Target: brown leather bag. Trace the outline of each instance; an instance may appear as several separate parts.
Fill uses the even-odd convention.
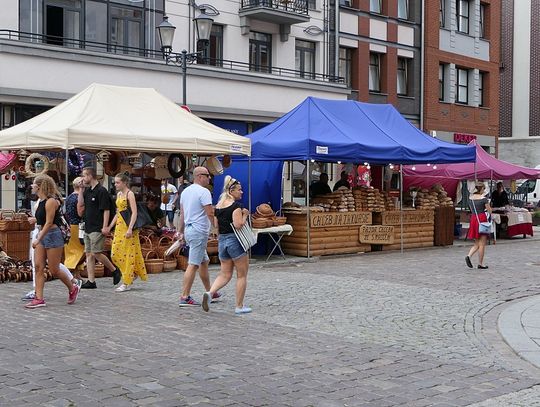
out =
[[[165,205],[169,203],[170,197],[170,193],[164,193],[161,200],[164,205],[165,203]]]

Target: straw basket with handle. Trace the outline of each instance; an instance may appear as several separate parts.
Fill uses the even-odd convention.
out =
[[[15,215],[15,212],[11,210],[0,210],[0,231],[14,231],[19,230],[19,222],[14,219]]]
[[[139,237],[141,246],[141,251],[144,258],[149,252],[153,251],[153,243],[150,237],[149,236],[141,235],[140,233]]]
[[[169,247],[173,244],[173,240],[170,236],[164,235],[163,234],[157,241],[154,245],[154,250],[155,250],[161,259],[165,258],[165,253]]]
[[[171,255],[170,256],[166,256],[163,260],[163,272],[168,272],[173,271],[177,269],[177,258]]]
[[[94,270],[95,278],[99,278],[104,277],[105,271],[105,269],[104,264],[96,262],[95,265]],[[85,263],[84,269],[81,272],[81,277],[85,278],[89,278],[88,277],[87,267]]]
[[[163,272],[164,264],[164,263],[163,259],[160,259],[156,251],[154,250],[150,250],[145,256],[145,264],[146,270],[148,274],[155,274]]]

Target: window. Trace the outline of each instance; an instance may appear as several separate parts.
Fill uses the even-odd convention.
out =
[[[69,47],[80,47],[81,31],[81,0],[68,0],[58,1],[49,1],[45,7],[45,18],[44,25],[45,43]]]
[[[469,33],[469,0],[457,0],[456,8],[457,16],[456,14],[457,22],[457,31],[467,34]]]
[[[445,27],[445,22],[446,16],[445,9],[446,5],[446,1],[444,0],[439,0],[439,17],[440,27],[443,28]]]
[[[370,12],[379,13],[379,15],[382,11],[381,2],[383,0],[370,0]]]
[[[352,7],[352,5],[351,0],[340,0],[339,2],[340,6]]]
[[[409,17],[409,1],[407,0],[398,0],[398,18],[403,19],[408,19]]]
[[[397,95],[408,95],[408,71],[409,59],[401,57],[398,57],[397,66]]]
[[[468,85],[469,77],[468,79],[469,74],[468,70],[463,68],[456,68],[457,80],[456,84],[457,88],[456,95],[457,93],[456,102],[461,103],[468,104]]]
[[[261,33],[252,31],[250,34],[250,44],[249,42],[250,50],[250,70],[271,73],[271,60],[272,38],[270,34]]]
[[[351,88],[352,82],[352,50],[348,48],[339,47],[339,76],[343,78],[346,84]]]
[[[479,100],[478,102],[479,106],[486,106],[485,104],[487,100],[486,97],[487,72],[480,72],[479,75],[479,90],[478,88],[479,94]]]
[[[485,18],[486,14],[486,5],[482,3],[480,5],[479,14],[480,12],[479,19],[479,34],[480,38],[486,38],[486,22]]]
[[[308,9],[311,10],[316,10],[316,0],[307,0],[308,4]]]
[[[376,53],[370,53],[369,74],[369,91],[377,92],[381,92],[380,79],[380,54]]]
[[[307,41],[300,40],[296,40],[295,65],[296,72],[296,76],[304,78],[314,79],[315,75],[315,43]]]
[[[201,41],[197,41],[197,51],[201,53],[201,60],[198,62],[201,63],[216,66],[223,66],[223,26],[219,25],[213,24],[211,30],[209,42]]]
[[[444,64],[439,64],[439,100],[444,102],[445,98],[445,74],[446,70]]]
[[[137,54],[141,52],[140,48],[144,48],[143,19],[143,10],[124,7],[114,7],[110,6],[110,42],[113,52],[128,54]]]
[[[144,55],[143,49],[159,49],[160,45],[156,30],[156,26],[163,20],[164,0],[155,0],[149,1],[135,0],[20,0],[19,13],[19,24],[21,31],[38,35],[28,40],[35,41],[42,41],[46,43],[68,47],[82,47],[95,51],[114,52]]]

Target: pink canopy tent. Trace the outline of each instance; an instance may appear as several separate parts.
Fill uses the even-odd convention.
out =
[[[497,159],[489,154],[473,140],[469,145],[476,145],[476,163],[440,164],[433,166],[422,164],[414,166],[410,165],[404,166],[403,170],[404,182],[404,189],[407,190],[411,186],[417,186],[423,188],[429,188],[433,185],[438,183],[442,185],[451,197],[455,199],[457,186],[461,180],[471,180],[475,179],[486,180],[511,180],[540,178],[540,170],[525,167],[513,164]]]

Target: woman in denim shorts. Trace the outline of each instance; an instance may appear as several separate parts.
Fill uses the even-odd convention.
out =
[[[35,213],[36,223],[39,230],[35,240],[31,243],[34,249],[35,271],[35,297],[32,301],[25,305],[26,308],[38,308],[46,306],[43,295],[45,280],[44,270],[47,263],[51,273],[65,284],[68,290],[68,304],[72,304],[76,301],[79,290],[79,285],[73,283],[66,273],[61,272],[59,268],[64,246],[64,239],[59,226],[61,222],[59,209],[61,204],[59,192],[53,179],[47,175],[39,175],[34,179],[34,184],[36,192],[40,201]]]
[[[231,280],[234,267],[236,267],[237,272],[236,295],[236,306],[235,311],[236,315],[248,313],[252,311],[250,307],[244,305],[244,299],[247,283],[247,275],[249,264],[249,258],[236,237],[232,228],[240,229],[245,223],[249,215],[249,211],[241,206],[238,201],[242,198],[243,191],[240,183],[235,179],[226,175],[222,193],[215,209],[215,218],[219,231],[218,249],[221,266],[220,273],[212,285],[210,291],[203,294],[202,308],[208,312],[213,294],[223,287]]]

